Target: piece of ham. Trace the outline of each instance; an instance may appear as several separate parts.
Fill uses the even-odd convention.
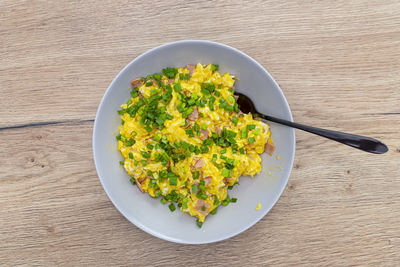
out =
[[[190,127],[191,125],[189,120],[187,118],[186,120],[186,126],[184,128],[186,129]]]
[[[208,213],[208,211],[210,207],[210,205],[206,202],[200,199],[199,199],[196,204],[196,210],[205,215],[209,214]]]
[[[136,182],[136,184],[138,188],[142,193],[144,192],[142,188],[141,183],[146,179],[145,177],[138,179],[135,177],[134,178]]]
[[[211,183],[212,177],[210,176],[208,176],[203,179],[205,181],[205,185],[209,185]]]
[[[140,86],[142,84],[142,80],[141,78],[137,78],[133,80],[132,79],[131,84],[132,88],[136,88]]]
[[[264,152],[265,152],[271,156],[272,156],[273,152],[274,152],[275,148],[274,144],[273,144],[268,141],[267,142],[265,145]]]
[[[226,185],[230,184],[233,180],[234,179],[230,177],[226,177],[225,176],[224,181]]]
[[[207,139],[209,135],[209,131],[207,130],[200,130],[201,133],[200,138],[202,140],[206,140]]]
[[[193,111],[188,117],[189,120],[194,121],[198,119],[199,115],[197,108],[196,107]]]
[[[205,162],[204,162],[203,158],[199,158],[196,162],[194,166],[194,168],[199,169],[197,168],[201,168],[205,166]]]
[[[190,75],[192,75],[195,69],[195,66],[190,64],[189,64],[187,65],[186,66],[186,67],[189,71]]]

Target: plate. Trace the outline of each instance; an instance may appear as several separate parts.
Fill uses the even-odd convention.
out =
[[[238,198],[237,203],[232,203],[228,206],[219,208],[217,215],[208,215],[202,228],[198,228],[193,217],[178,211],[172,212],[157,199],[152,198],[147,194],[142,193],[130,183],[130,177],[120,165],[119,161],[123,159],[117,148],[117,142],[115,138],[120,124],[120,118],[116,111],[130,98],[130,80],[160,71],[166,67],[182,67],[188,64],[219,64],[221,73],[228,72],[236,76],[239,80],[236,84],[236,90],[249,96],[253,101],[260,112],[292,121],[291,111],[282,91],[272,77],[260,64],[250,57],[237,49],[216,42],[197,40],[187,40],[165,44],[152,49],[141,55],[128,64],[113,80],[103,96],[96,115],[93,132],[93,149],[95,165],[102,185],[106,193],[114,205],[128,220],[141,229],[157,237],[173,242],[189,244],[200,244],[220,241],[234,236],[244,231],[256,223],[267,214],[277,201],[284,189],[289,178],[293,163],[295,151],[295,134],[292,128],[270,123],[272,136],[276,147],[275,153],[272,157],[264,153],[262,157],[263,171],[253,178],[247,177],[240,177],[240,185],[229,192],[229,196]],[[260,210],[255,209],[260,202],[261,206]]]

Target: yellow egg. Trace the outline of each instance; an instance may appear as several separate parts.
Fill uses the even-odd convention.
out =
[[[274,149],[269,125],[253,118],[251,114],[240,114],[233,93],[235,79],[230,73],[222,74],[218,72],[218,66],[210,64],[206,66],[199,64],[185,68],[168,68],[163,70],[163,74],[155,74],[136,83],[132,82],[136,87],[132,89],[131,97],[126,104],[121,105],[121,124],[119,128],[118,148],[125,160],[121,163],[132,178],[131,180],[142,192],[146,192],[153,197],[162,197],[160,202],[167,203],[172,212],[177,208],[197,218],[200,225],[209,213],[215,213],[217,207],[237,200],[228,197],[228,189],[237,183],[240,176],[248,175],[253,176],[262,170],[260,154],[264,152],[265,147],[269,146],[270,152]]]

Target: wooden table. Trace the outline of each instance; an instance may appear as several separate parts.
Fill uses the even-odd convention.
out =
[[[2,0],[0,7],[0,265],[142,265],[236,265],[307,265],[343,266],[348,265],[374,265],[397,266],[400,262],[400,6],[399,0],[371,1],[249,1],[245,4],[240,1],[115,1],[24,1]],[[135,227],[114,208],[101,186],[94,167],[91,144],[93,123],[98,104],[111,80],[128,62],[147,50],[164,43],[183,39],[206,39],[228,44],[245,52],[261,63],[275,78],[285,93],[297,122],[375,137],[385,142],[391,150],[383,155],[368,154],[297,130],[297,148],[294,168],[286,190],[272,211],[251,229],[231,239],[213,244],[195,246],[175,244],[155,238]]]

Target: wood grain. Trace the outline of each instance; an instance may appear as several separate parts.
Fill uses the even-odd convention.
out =
[[[170,265],[187,266],[232,265],[331,266],[368,265],[397,266],[400,261],[400,90],[400,1],[248,1],[100,1],[18,1],[0,0],[0,264],[5,265],[138,265]],[[120,69],[137,56],[154,46],[179,39],[204,39],[217,41],[236,47],[256,59],[273,75],[284,91],[296,121],[318,126],[376,137],[388,144],[390,151],[384,155],[371,155],[298,131],[295,165],[287,188],[273,210],[251,229],[231,239],[214,244],[193,246],[170,243],[148,235],[127,221],[111,204],[99,183],[92,158],[91,136],[94,117],[99,102],[107,86]]]

